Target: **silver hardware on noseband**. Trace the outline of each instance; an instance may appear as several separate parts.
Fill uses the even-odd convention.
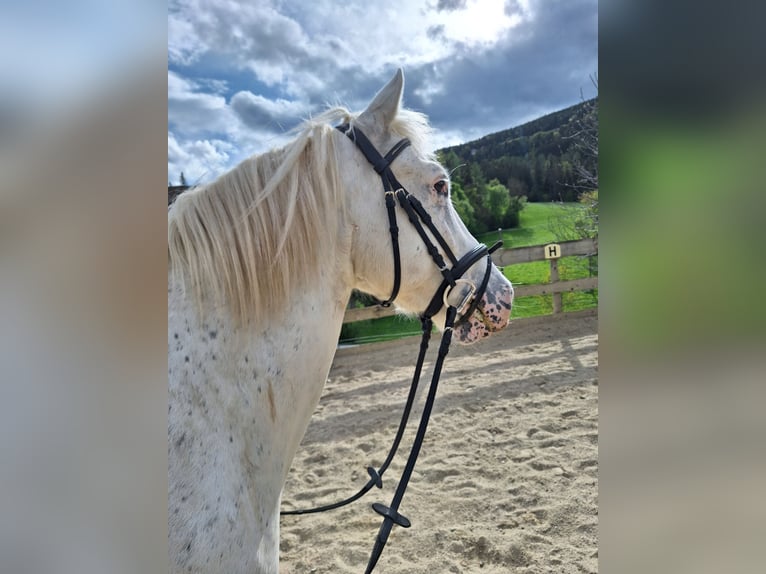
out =
[[[455,281],[455,285],[449,287],[443,294],[443,301],[445,308],[450,306],[448,299],[454,289],[461,283],[468,285],[469,289],[468,291],[461,301],[459,305],[453,305],[457,309],[457,313],[461,315],[472,299],[477,290],[475,285],[471,280],[460,278]]]

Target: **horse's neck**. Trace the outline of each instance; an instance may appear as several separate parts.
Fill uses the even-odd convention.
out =
[[[279,501],[289,467],[320,396],[334,355],[345,307],[351,292],[350,265],[331,255],[335,265],[326,264],[315,284],[296,286],[287,309],[244,333],[237,329],[225,313],[206,313],[204,320],[198,316],[196,303],[169,277],[168,304],[168,354],[169,388],[168,435],[170,488],[169,492],[171,544],[178,555],[203,568],[205,557],[223,555],[230,572],[254,559],[255,571],[276,572],[279,534]],[[197,548],[192,557],[188,545],[198,525],[222,519],[236,525],[237,531],[203,536],[193,546]],[[232,537],[246,542],[240,555],[228,555]]]
[[[297,289],[288,310],[245,333],[238,331],[224,313],[207,315],[203,321],[197,315],[195,302],[189,300],[178,285],[170,284],[168,305],[169,427],[170,528],[173,550],[192,561],[188,551],[197,524],[225,518],[238,529],[226,535],[246,542],[240,554],[227,557],[232,566],[255,563],[255,571],[276,572],[281,490],[294,455],[318,401],[333,359],[343,315],[352,287],[330,268],[317,284]],[[224,555],[231,542],[226,536],[205,536],[194,557],[203,568],[205,555]]]
[[[169,345],[173,347],[176,331],[186,341],[182,358],[200,366],[196,371],[202,377],[185,377],[191,385],[213,377],[222,384],[221,392],[231,391],[233,400],[243,392],[253,408],[260,411],[259,424],[267,432],[278,426],[282,437],[291,441],[300,439],[292,421],[308,419],[316,404],[334,355],[341,322],[350,290],[338,285],[313,285],[297,289],[287,309],[261,324],[244,331],[237,329],[225,313],[211,314],[200,320],[192,303],[185,298],[180,290],[174,290],[169,299]]]
[[[281,479],[285,477],[291,461],[319,399],[335,353],[343,315],[351,291],[336,285],[325,284],[304,289],[293,297],[287,310],[254,333],[249,346],[253,365],[246,362],[242,366],[236,380],[251,378],[262,410],[262,423],[261,436],[271,435],[285,466],[281,470]]]
[[[342,279],[327,272],[317,285],[299,287],[290,301],[289,307],[263,324],[243,330],[237,328],[224,312],[208,314],[200,321],[193,303],[186,298],[180,288],[172,287],[169,299],[169,368],[183,371],[182,376],[171,376],[188,388],[174,389],[182,394],[195,393],[214,394],[226,409],[227,423],[249,436],[254,448],[268,443],[273,453],[285,466],[278,471],[285,475],[320,395],[334,355],[342,319],[351,289]],[[250,460],[254,463],[262,454],[255,449]]]

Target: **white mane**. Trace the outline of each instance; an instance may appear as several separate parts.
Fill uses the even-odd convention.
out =
[[[289,294],[296,284],[307,285],[316,277],[318,249],[334,236],[345,209],[339,174],[339,152],[336,148],[332,124],[355,121],[356,117],[343,108],[335,108],[301,125],[296,140],[282,148],[249,158],[211,183],[182,193],[168,211],[168,253],[170,270],[196,299],[201,310],[203,300],[228,307],[234,319],[244,324],[284,308]],[[423,153],[429,131],[425,117],[415,112],[401,110],[389,129],[398,137],[408,137],[417,151]]]

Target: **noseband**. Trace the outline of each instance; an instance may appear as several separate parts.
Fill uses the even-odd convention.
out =
[[[379,304],[388,308],[398,295],[401,282],[401,265],[399,243],[399,231],[396,214],[396,201],[402,207],[424,243],[429,254],[444,278],[421,316],[422,335],[419,355],[403,414],[394,441],[384,462],[379,469],[368,467],[369,481],[355,494],[334,504],[308,509],[282,511],[280,515],[296,515],[322,512],[344,506],[360,498],[375,486],[382,489],[382,476],[391,463],[403,436],[416,393],[424,360],[433,326],[432,317],[446,306],[446,322],[430,386],[417,432],[405,467],[390,506],[375,502],[371,507],[384,518],[379,530],[365,573],[371,573],[378,561],[394,524],[408,528],[412,523],[398,511],[422,445],[431,413],[444,360],[448,352],[454,327],[467,320],[476,310],[487,288],[492,267],[491,254],[503,243],[499,241],[489,248],[479,244],[458,260],[419,200],[407,191],[394,175],[390,167],[395,158],[412,143],[406,138],[397,142],[385,156],[381,156],[370,141],[357,127],[351,128],[349,123],[336,127],[351,139],[379,175],[383,185],[392,243],[394,267],[394,284],[390,297]],[[486,256],[486,270],[478,289],[471,281],[462,278],[470,268]],[[469,285],[469,290],[457,306],[449,304],[448,299],[452,290],[461,284]],[[432,234],[452,266],[446,264],[444,258],[431,240],[425,228]]]

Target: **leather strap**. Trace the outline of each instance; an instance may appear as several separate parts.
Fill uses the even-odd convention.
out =
[[[396,143],[385,156],[381,156],[377,150],[364,133],[346,123],[341,125],[336,128],[350,138],[381,177],[383,184],[385,196],[385,202],[389,223],[389,229],[392,241],[392,250],[394,265],[394,279],[391,294],[388,299],[378,302],[382,307],[389,307],[398,295],[401,282],[401,263],[399,241],[399,233],[395,210],[396,203],[393,196],[401,186],[391,171],[390,166],[394,160],[412,142],[405,138]]]

